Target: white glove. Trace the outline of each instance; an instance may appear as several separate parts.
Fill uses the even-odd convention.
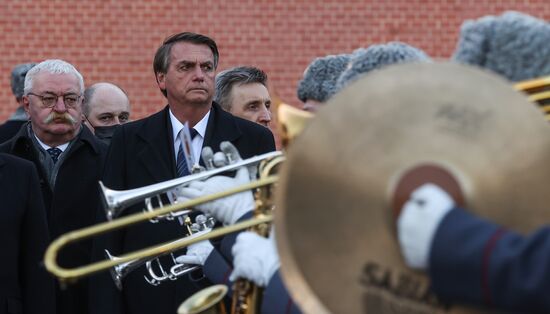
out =
[[[213,156],[213,162],[215,167],[218,168],[225,166],[229,164],[229,162],[227,158],[224,154],[223,152],[216,152]]]
[[[398,236],[400,247],[406,263],[409,267],[423,270],[427,269],[431,245],[437,228],[444,217],[455,205],[454,201],[444,190],[433,184],[429,183],[421,186],[411,193],[411,197],[404,205],[400,215],[397,221]]]
[[[204,162],[208,171],[215,168],[219,168],[242,160],[240,154],[235,146],[231,142],[227,141],[220,142],[220,149],[221,151],[214,153],[210,147],[206,146],[203,149],[201,155]],[[257,165],[250,165],[248,169],[251,180],[255,179],[257,175]]]
[[[247,191],[199,205],[196,207],[201,211],[212,216],[217,220],[225,224],[233,224],[242,216],[247,212],[255,209],[255,203],[253,195],[251,191]],[[205,181],[192,181],[188,187],[178,188],[176,192],[178,202],[185,201],[199,197],[227,190],[249,182],[249,173],[246,167],[241,167],[237,172],[234,178],[223,176],[215,176],[210,178]]]
[[[201,152],[201,157],[205,165],[207,170],[211,170],[215,168],[214,166],[213,159],[214,154],[212,148],[208,146],[204,146]]]
[[[268,284],[270,279],[280,266],[279,258],[277,253],[273,235],[269,238],[264,238],[252,232],[247,231],[239,234],[232,249],[234,269],[230,276],[229,280],[234,281],[239,278],[243,278],[251,281],[259,286],[264,287]]]
[[[227,141],[225,141],[220,143],[220,148],[223,153],[226,157],[226,164],[231,164],[242,160],[242,159],[236,147],[231,143]],[[257,165],[251,165],[246,168],[248,168],[250,180],[252,180],[256,179],[257,175],[258,167]]]
[[[206,260],[212,251],[213,247],[210,241],[206,240],[190,245],[187,249],[187,253],[176,258],[176,262],[183,264],[192,264],[199,265],[203,266]],[[198,236],[210,231],[202,231],[194,234]]]
[[[227,141],[224,141],[220,143],[220,149],[226,157],[227,159],[227,164],[231,164],[236,162],[242,160],[240,154],[237,149],[231,142]]]

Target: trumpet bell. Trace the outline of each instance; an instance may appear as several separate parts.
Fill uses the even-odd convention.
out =
[[[228,289],[225,285],[215,285],[201,290],[190,297],[180,305],[177,311],[178,314],[227,314],[223,300],[223,299],[227,293]]]

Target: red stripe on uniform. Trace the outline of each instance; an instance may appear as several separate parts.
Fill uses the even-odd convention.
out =
[[[494,248],[498,240],[504,235],[506,229],[500,228],[493,234],[487,242],[485,247],[483,256],[482,273],[482,290],[484,302],[488,305],[492,305],[491,291],[489,283],[489,275],[490,259]]]

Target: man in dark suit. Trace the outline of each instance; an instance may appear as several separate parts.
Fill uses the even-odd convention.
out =
[[[51,240],[71,230],[82,228],[95,222],[95,215],[100,203],[98,184],[107,147],[97,139],[93,135],[87,128],[82,126],[81,121],[84,84],[81,74],[70,64],[61,60],[46,60],[37,65],[27,73],[23,98],[24,107],[30,118],[30,122],[24,127],[9,141],[0,146],[0,151],[18,156],[33,162],[38,170]],[[83,280],[76,284],[67,286],[66,290],[56,289],[57,313],[86,313],[88,296],[87,282]],[[91,241],[81,241],[60,252],[58,260],[61,266],[72,267],[90,263]]]
[[[45,212],[42,201],[36,169],[32,163],[6,154],[0,154],[0,196],[2,203],[0,226],[0,237],[3,241],[4,249],[0,263],[0,313],[55,313],[55,297],[54,282],[41,265],[42,260],[49,238]]]
[[[206,146],[217,148],[222,141],[229,141],[235,145],[244,158],[275,150],[273,135],[267,128],[249,121],[235,117],[221,109],[219,105],[212,101],[214,94],[214,78],[219,56],[216,44],[213,40],[203,35],[185,32],[168,37],[157,51],[153,64],[158,86],[168,101],[168,106],[150,117],[123,125],[114,133],[106,163],[104,182],[107,187],[115,189],[131,189],[190,174],[188,164],[180,158],[182,150],[181,130],[186,122],[195,134],[192,140],[192,159],[199,162],[201,147]],[[145,269],[141,267],[128,275],[124,280],[122,292],[117,291],[108,274],[100,274],[92,278],[91,301],[92,313],[174,313],[182,301],[197,291],[202,282],[194,282],[187,276],[154,287],[144,281]],[[94,256],[99,259],[105,247],[112,251],[115,255],[178,238],[184,235],[184,228],[176,221],[166,222],[156,224],[146,223],[112,234],[108,238],[98,239],[94,246]],[[141,206],[135,206],[125,211],[130,213],[141,210]],[[164,267],[169,268],[171,262],[166,262]]]

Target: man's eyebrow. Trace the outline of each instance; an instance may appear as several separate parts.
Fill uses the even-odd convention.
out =
[[[43,94],[49,94],[53,96],[57,96],[58,94],[54,93],[56,92],[50,91],[44,91]],[[70,92],[62,94],[59,96],[74,95],[79,95],[75,92]]]
[[[192,65],[196,64],[196,61],[186,60],[182,60],[176,63],[178,65]]]
[[[253,99],[255,100],[252,100],[246,103],[247,105],[254,104],[261,104],[262,102],[262,101],[258,99]]]

